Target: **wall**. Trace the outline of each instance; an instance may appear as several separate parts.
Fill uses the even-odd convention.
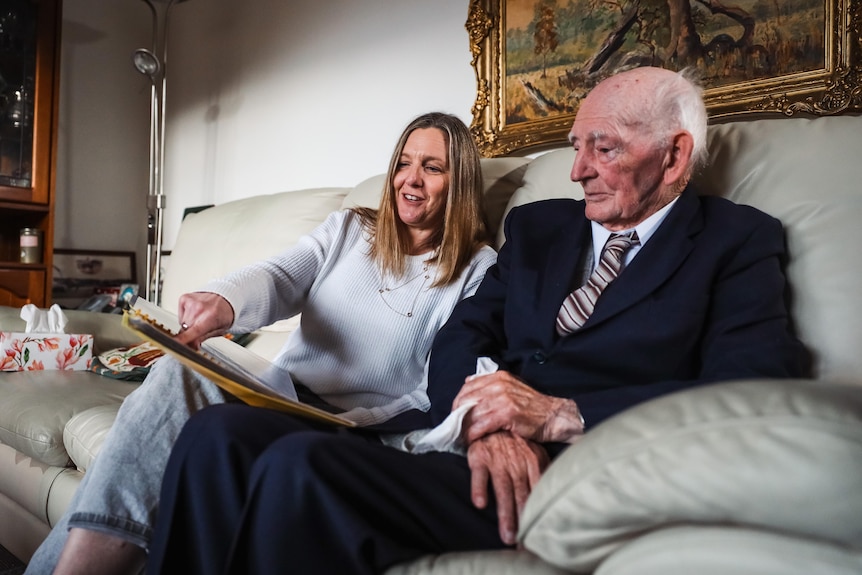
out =
[[[55,228],[55,247],[64,248],[135,251],[141,259],[146,245],[145,224],[145,208],[148,180],[149,83],[147,79],[136,72],[131,61],[132,51],[150,42],[148,8],[140,1],[65,0],[62,7],[59,131],[58,135]]]
[[[311,187],[351,185],[386,170],[391,149],[404,125],[415,115],[433,109],[454,113],[469,123],[476,85],[465,27],[469,0],[246,0],[189,0],[172,8],[169,31],[165,192],[167,196],[165,247],[172,247],[184,208],[227,201],[258,194]],[[61,110],[58,173],[57,248],[136,250],[141,261],[145,252],[145,207],[148,163],[149,83],[130,64],[133,50],[151,45],[149,9],[142,1],[65,0],[64,7]]]
[[[476,88],[466,29],[468,0],[255,0],[241,4],[231,0],[192,0],[177,6],[172,14],[169,54],[167,155],[165,188],[168,199],[166,243],[173,242],[184,207],[220,203],[248,196],[310,187],[353,185],[370,176],[386,171],[393,144],[406,123],[417,114],[434,109],[452,112],[468,122]]]

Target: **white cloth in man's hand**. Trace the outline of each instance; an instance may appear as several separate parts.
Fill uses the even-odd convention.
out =
[[[464,452],[460,436],[464,417],[477,402],[473,401],[462,404],[448,415],[438,426],[428,431],[423,430],[424,436],[417,440],[409,451],[415,453],[424,453],[433,451],[452,452]],[[484,375],[498,371],[498,365],[488,357],[480,357],[477,361],[476,371],[475,375]]]

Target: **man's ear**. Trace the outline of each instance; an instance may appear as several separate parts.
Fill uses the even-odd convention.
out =
[[[686,131],[681,131],[673,135],[670,148],[667,153],[666,164],[664,169],[663,184],[670,186],[675,184],[687,176],[689,172],[694,144],[692,135]]]

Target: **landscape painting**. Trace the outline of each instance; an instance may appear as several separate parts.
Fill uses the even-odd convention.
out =
[[[714,118],[750,112],[791,114],[801,112],[820,114],[860,108],[859,91],[844,100],[834,89],[859,84],[859,5],[841,0],[473,0],[467,24],[477,73],[478,89],[473,128],[485,155],[499,155],[521,147],[557,141],[571,122],[581,100],[596,83],[617,72],[639,66],[658,66],[674,70],[695,67],[703,85],[710,115]]]

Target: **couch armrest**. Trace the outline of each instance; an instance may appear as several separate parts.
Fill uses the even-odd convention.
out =
[[[862,561],[862,550],[834,544],[815,538],[797,537],[779,531],[751,529],[731,524],[716,526],[682,524],[648,532],[624,545],[599,566],[593,575],[687,575],[694,573],[701,575],[725,575],[729,573],[756,573],[760,575],[808,575],[814,573],[827,573],[831,575],[858,575]]]
[[[685,524],[720,526],[730,524],[853,548],[862,538],[862,488],[862,394],[859,386],[810,380],[745,380],[692,388],[642,403],[601,423],[556,458],[532,492],[521,517],[520,537],[525,547],[549,563],[577,572],[591,572],[609,555],[647,532]]]
[[[122,316],[118,314],[110,314],[90,312],[78,310],[63,310],[68,320],[65,331],[71,333],[92,334],[94,338],[94,355],[115,348],[137,344],[143,341],[141,337],[122,325]],[[20,317],[20,308],[5,306],[0,306],[0,331],[12,331],[23,332],[26,324]]]

